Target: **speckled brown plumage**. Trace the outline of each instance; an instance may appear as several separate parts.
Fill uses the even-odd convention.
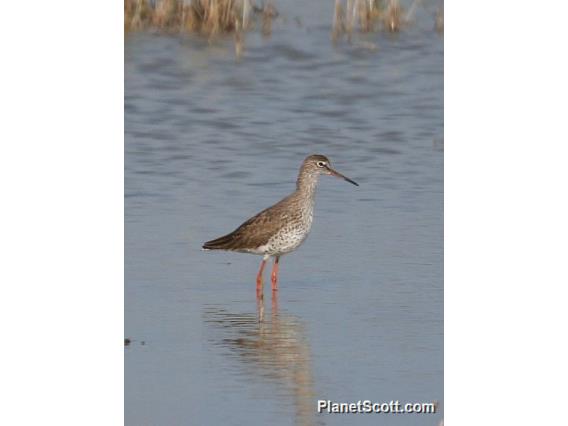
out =
[[[257,280],[257,291],[262,283],[262,273],[266,260],[271,256],[275,256],[275,265],[272,276],[272,289],[276,290],[278,260],[281,255],[291,252],[301,245],[309,233],[313,219],[313,212],[315,201],[315,193],[319,177],[322,173],[342,178],[355,185],[356,183],[332,169],[329,161],[325,156],[316,154],[307,157],[302,164],[298,177],[296,191],[272,206],[262,211],[242,224],[234,231],[229,234],[207,242],[202,245],[205,250],[226,250],[256,254],[264,256]]]

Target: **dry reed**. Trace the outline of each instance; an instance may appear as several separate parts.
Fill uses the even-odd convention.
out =
[[[217,35],[234,33],[235,43],[235,50],[238,58],[242,54],[244,46],[244,33],[254,28],[257,20],[260,21],[260,26],[263,36],[270,36],[272,29],[272,22],[278,15],[276,8],[270,1],[264,3],[259,7],[250,0],[124,0],[124,27],[126,32],[150,29],[165,32],[189,32],[201,34],[211,38]]]
[[[138,30],[146,28],[151,21],[152,13],[152,8],[147,0],[125,0],[124,5],[124,23],[125,31]]]
[[[398,32],[400,29],[403,22],[402,11],[399,0],[390,0],[384,11],[383,15],[382,13],[383,25],[391,32]]]
[[[150,30],[173,33],[188,32],[197,33],[211,38],[221,34],[234,34],[236,53],[238,57],[243,53],[245,33],[258,27],[263,36],[271,36],[273,20],[278,16],[278,12],[271,0],[267,0],[258,6],[251,0],[124,0],[124,32]],[[417,6],[421,0],[414,0],[410,8],[406,12],[398,0],[335,0],[335,4],[332,29],[332,40],[336,43],[344,34],[350,42],[354,31],[365,33],[381,30],[389,32],[397,32],[410,22]],[[443,33],[443,2],[436,16],[435,29]]]
[[[345,19],[345,12],[340,0],[335,0],[335,5],[333,21],[332,28],[332,39],[335,43],[343,33],[346,32]]]
[[[275,6],[269,1],[261,8],[255,10],[256,13],[260,13],[261,19],[262,24],[261,29],[263,36],[267,37],[271,35],[272,31],[272,21],[278,16],[278,12]]]
[[[444,29],[444,7],[443,2],[442,2],[438,9],[438,10],[436,14],[436,19],[435,26],[437,32],[438,30],[438,33],[443,33]]]
[[[364,33],[380,30],[391,32],[397,32],[410,22],[420,0],[414,0],[407,13],[402,6],[399,0],[335,0],[335,5],[332,29],[332,41],[337,41],[341,36],[345,34],[350,42],[354,30]]]
[[[124,0],[124,9],[125,27],[127,31],[149,28],[173,32],[196,32],[208,35],[223,33],[232,33],[236,31],[247,31],[254,27],[255,18],[259,17],[263,34],[270,34],[272,22],[278,15],[276,8],[270,0],[259,7],[250,0],[156,0],[152,1],[146,0]]]

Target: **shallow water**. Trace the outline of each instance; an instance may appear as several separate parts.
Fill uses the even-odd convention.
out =
[[[329,39],[333,2],[319,3],[302,12],[301,26],[295,20],[298,2],[277,2],[285,21],[276,21],[271,39],[248,33],[244,57],[237,63],[230,38],[212,43],[194,36],[129,34],[125,44],[125,225],[125,336],[133,340],[125,349],[125,412],[127,425],[226,425],[359,424],[436,425],[443,416],[443,39],[432,30],[433,22],[423,9],[416,24],[397,35],[373,34],[333,47]],[[273,300],[268,282],[263,302],[256,301],[254,279],[261,258],[243,254],[200,251],[203,242],[234,230],[244,220],[291,192],[301,160],[311,152],[327,155],[336,169],[360,183],[359,188],[332,177],[321,177],[312,232],[302,248],[281,259],[279,295]],[[373,401],[440,402],[438,413],[427,415],[315,414],[318,398],[346,402],[368,399]],[[375,43],[378,49],[369,49],[362,41]]]

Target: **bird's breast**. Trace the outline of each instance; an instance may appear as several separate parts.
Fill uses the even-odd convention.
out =
[[[272,236],[267,245],[269,253],[277,255],[288,253],[294,250],[301,245],[308,235],[313,221],[313,211],[310,210],[291,217],[286,220],[283,226]]]

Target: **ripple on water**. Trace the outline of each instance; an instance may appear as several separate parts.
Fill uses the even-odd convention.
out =
[[[247,171],[234,171],[232,172],[226,173],[221,175],[221,178],[230,179],[239,179],[246,178],[250,176],[251,176],[251,172]]]

